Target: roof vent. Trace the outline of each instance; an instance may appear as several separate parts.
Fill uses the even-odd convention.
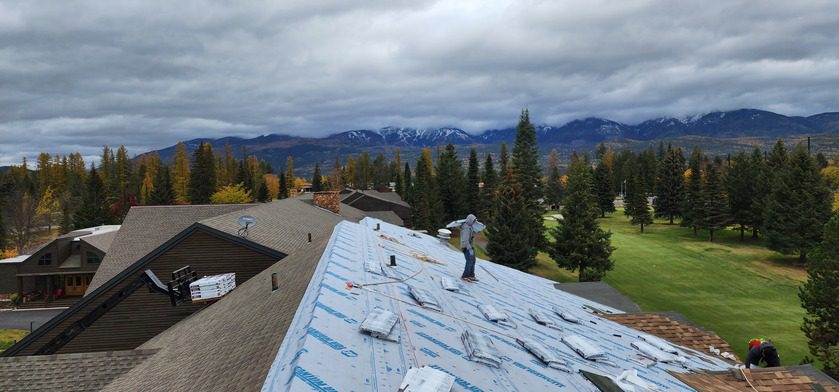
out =
[[[580,318],[576,316],[572,313],[566,310],[556,306],[554,306],[552,310],[564,320],[569,322],[578,324],[581,322]]]
[[[400,385],[398,392],[449,392],[453,386],[455,381],[454,377],[442,371],[424,366],[420,368],[410,368],[406,373],[405,377]]]
[[[400,342],[399,328],[395,328],[399,319],[397,315],[390,311],[377,307],[370,312],[360,325],[360,330],[369,334],[374,337],[385,340],[395,342]]]
[[[500,353],[495,347],[491,339],[484,335],[476,334],[467,328],[460,336],[470,360],[497,368],[500,368],[502,362]]]
[[[558,325],[554,319],[547,314],[536,309],[530,308],[528,311],[530,315],[533,319],[535,321],[539,324],[550,328],[558,330],[562,330],[562,328]]]
[[[477,306],[486,319],[494,322],[505,321],[509,319],[509,316],[505,313],[499,310],[492,305],[480,304]]]
[[[193,303],[198,302],[215,299],[225,295],[236,287],[235,277],[235,273],[227,273],[219,275],[206,276],[189,284],[189,289]]]
[[[454,279],[451,278],[447,276],[441,276],[440,279],[441,284],[442,288],[448,291],[459,292],[461,288]]]
[[[641,352],[643,356],[654,360],[658,362],[677,364],[683,364],[687,361],[685,359],[663,351],[644,341],[632,341],[631,346]]]
[[[410,292],[414,298],[423,308],[433,310],[438,312],[442,312],[442,311],[437,300],[429,291],[413,286],[409,286]]]
[[[517,339],[515,340],[537,358],[549,367],[565,372],[572,373],[572,369],[567,364],[563,362],[556,356],[555,352],[540,342],[530,339]]]
[[[452,238],[451,237],[452,233],[451,230],[447,229],[439,229],[438,232],[437,238],[441,240],[447,241]]]
[[[562,342],[582,357],[588,360],[594,361],[604,359],[606,358],[606,354],[596,345],[587,341],[586,339],[578,335],[568,335],[561,338]]]

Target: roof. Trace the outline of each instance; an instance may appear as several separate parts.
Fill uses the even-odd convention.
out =
[[[85,294],[91,293],[109,280],[146,255],[194,223],[210,217],[245,209],[254,205],[180,205],[178,206],[136,206],[131,208],[125,218],[120,229],[112,240],[109,250],[103,259]]]
[[[107,253],[110,247],[118,232],[117,230],[113,230],[102,233],[96,233],[89,235],[81,237],[80,240],[90,245],[103,252]]]
[[[425,365],[453,375],[461,388],[469,390],[497,391],[520,390],[553,390],[564,387],[570,390],[592,390],[592,385],[576,369],[614,376],[631,369],[648,382],[674,390],[693,391],[667,371],[684,372],[689,370],[676,365],[658,363],[652,366],[631,345],[647,335],[601,317],[593,312],[616,313],[621,311],[555,289],[552,281],[481,260],[476,267],[479,283],[461,283],[458,279],[464,267],[463,254],[437,239],[367,217],[360,223],[341,222],[337,227],[326,248],[263,386],[263,391],[317,390],[397,390],[408,369]],[[378,306],[399,316],[396,331],[402,336],[399,342],[385,341],[359,332],[359,324]],[[476,336],[490,339],[498,353],[501,369],[468,360],[468,349],[460,338],[466,329]],[[677,348],[688,369],[724,370],[731,366],[716,358],[682,347]],[[567,373],[544,365],[515,340],[523,339],[542,344],[573,372]],[[606,362],[586,360],[562,342],[563,338],[572,341],[579,339],[604,351]],[[412,287],[436,297],[440,312],[418,306],[410,293]],[[508,319],[503,322],[491,322],[483,315],[488,309],[479,310],[478,305],[492,305]],[[440,288],[443,277],[452,278],[460,285],[460,292],[451,292]],[[535,323],[528,310],[537,310],[554,324],[554,328]],[[555,307],[578,318],[579,323],[561,321],[553,311]],[[387,267],[390,255],[396,255],[397,267]]]
[[[622,294],[607,283],[602,281],[594,282],[580,282],[556,283],[555,287],[560,290],[621,310],[625,312],[641,312],[640,307],[629,298]]]
[[[109,391],[143,390],[148,391],[193,390],[252,391],[260,389],[267,373],[321,256],[328,239],[324,237],[319,241],[307,245],[241,285],[213,305],[176,324],[142,345],[140,349],[159,350],[153,357],[116,380],[104,390]],[[280,288],[275,292],[271,291],[271,273],[279,273],[282,277]]]
[[[402,218],[393,211],[368,211],[363,213],[372,218],[378,219],[391,224],[399,226],[404,226],[404,222]]]
[[[212,217],[199,222],[203,225],[233,235],[238,235],[241,228],[238,222],[239,217],[245,215],[253,216],[256,220],[255,224],[248,230],[247,240],[286,254],[290,254],[308,245],[309,241],[308,234],[311,233],[313,240],[317,239],[328,238],[336,224],[345,219],[344,215],[335,213],[321,208],[314,207],[311,203],[295,198],[287,198],[269,203],[259,204],[246,209]],[[363,214],[356,218],[361,219]]]
[[[154,354],[156,350],[130,350],[124,351],[38,356],[10,357],[0,357],[0,390],[7,392],[26,391],[86,391],[99,390],[120,375],[144,361]]]
[[[0,264],[20,263],[24,261],[32,255],[19,255],[14,257],[4,259],[0,259]]]
[[[699,327],[675,320],[665,315],[656,313],[628,313],[622,314],[605,315],[604,317],[621,324],[659,337],[674,343],[700,351],[710,355],[714,355],[710,349],[711,345],[722,352],[728,352],[736,355],[730,344],[711,331],[707,331]]]
[[[816,384],[828,392],[839,392],[839,383],[826,377],[823,373],[815,372],[813,366],[807,366],[768,368],[744,369],[736,369],[720,372],[707,372],[700,374],[679,374],[675,376],[699,390],[710,390],[724,392],[756,391],[761,392],[810,392],[818,390]],[[817,373],[819,376],[811,376],[810,373]]]
[[[373,190],[356,190],[347,194],[342,194],[342,201],[351,204],[363,195],[375,198],[410,208],[409,204],[403,200],[401,196],[396,192],[381,192]]]

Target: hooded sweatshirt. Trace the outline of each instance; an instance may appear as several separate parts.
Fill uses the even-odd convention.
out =
[[[477,221],[477,217],[473,214],[469,214],[466,219],[466,220],[460,227],[460,244],[461,249],[473,249],[474,234],[473,225]]]

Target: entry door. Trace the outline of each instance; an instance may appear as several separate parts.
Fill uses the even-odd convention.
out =
[[[66,275],[64,279],[65,281],[65,291],[66,295],[71,296],[80,296],[84,294],[86,290],[89,283],[85,275]]]

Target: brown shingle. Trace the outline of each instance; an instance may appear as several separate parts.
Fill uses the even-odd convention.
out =
[[[738,392],[742,391],[775,392],[810,392],[817,390],[814,386],[818,385],[828,392],[839,392],[839,387],[833,382],[813,379],[800,369],[780,367],[776,368],[741,369],[733,369],[727,372],[711,372],[699,374],[670,373],[697,390],[704,391]]]
[[[611,314],[602,316],[608,319],[631,328],[660,337],[674,343],[694,349],[710,355],[715,355],[708,349],[712,346],[723,352],[727,352],[737,355],[729,344],[714,333],[695,326],[689,325],[672,319],[664,315],[656,313],[627,313],[623,314]]]
[[[5,392],[28,391],[98,391],[119,376],[127,372],[153,355],[158,350],[131,350],[124,351],[38,356],[10,357],[0,358],[0,390]]]
[[[86,294],[91,293],[109,280],[180,232],[196,222],[210,217],[244,209],[254,205],[185,205],[183,206],[152,206],[132,207],[124,220],[120,229],[110,245],[109,251],[103,259],[87,290]]]

